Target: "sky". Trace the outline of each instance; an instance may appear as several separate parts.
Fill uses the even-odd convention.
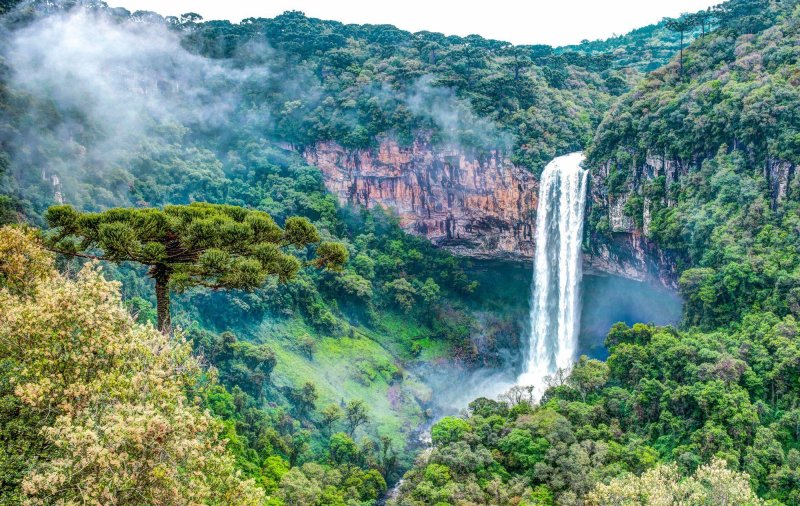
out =
[[[463,36],[474,34],[518,44],[548,44],[556,46],[578,43],[583,39],[603,39],[654,23],[665,17],[675,17],[684,12],[693,12],[720,3],[721,0],[463,0],[456,1],[426,0],[261,0],[107,0],[110,6],[124,7],[131,11],[142,10],[154,11],[165,16],[193,12],[199,13],[206,19],[227,19],[234,22],[250,17],[273,17],[287,10],[304,11],[308,16],[350,23],[390,24],[412,32],[425,30]]]

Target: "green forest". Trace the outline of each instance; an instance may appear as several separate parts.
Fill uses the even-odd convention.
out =
[[[316,19],[297,11],[234,23],[110,7],[98,0],[0,2],[0,476],[0,505],[52,504],[344,506],[493,505],[800,505],[800,176],[800,6],[796,0],[735,0],[609,38],[561,47],[531,45]],[[394,209],[350,206],[328,190],[323,172],[302,153],[328,142],[356,154],[378,149],[386,138],[409,145],[450,146],[479,160],[497,152],[538,179],[553,157],[583,150],[589,180],[582,250],[595,255],[627,233],[669,262],[671,282],[683,301],[683,318],[671,326],[620,322],[608,328],[602,357],[576,356],[574,366],[551,375],[540,398],[532,387],[510,385],[501,396],[462,399],[486,373],[520,373],[529,332],[530,272],[504,260],[461,257],[409,232]]]

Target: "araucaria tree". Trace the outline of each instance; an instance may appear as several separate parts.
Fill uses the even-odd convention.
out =
[[[158,327],[163,333],[171,330],[170,309],[170,291],[197,287],[251,290],[261,286],[269,276],[276,275],[281,283],[290,280],[302,266],[300,260],[285,251],[286,247],[302,248],[321,241],[317,230],[306,218],[289,217],[281,229],[267,213],[234,206],[203,203],[193,203],[188,205],[166,206],[162,209],[152,208],[118,208],[96,213],[83,213],[67,205],[51,207],[44,216],[54,230],[47,243],[53,251],[74,256],[119,262],[130,261],[149,266],[148,275],[155,280]],[[317,248],[314,264],[321,268],[338,269],[347,261],[347,250],[339,243],[322,243]]]
[[[666,26],[668,29],[680,33],[680,42],[679,71],[681,76],[683,76],[684,37],[686,33],[697,25],[698,20],[693,15],[685,14],[680,17],[681,18],[667,20]]]

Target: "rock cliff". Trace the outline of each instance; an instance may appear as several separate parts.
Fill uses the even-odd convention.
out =
[[[771,202],[773,209],[777,208],[778,204],[782,201],[787,198],[791,185],[796,182],[797,170],[796,166],[789,162],[777,160],[768,160],[765,169],[765,176],[769,184],[770,190]]]
[[[675,268],[676,259],[658,248],[653,242],[648,240],[651,220],[651,210],[657,205],[670,207],[676,204],[673,193],[666,190],[658,202],[654,202],[642,189],[648,183],[659,177],[664,177],[664,188],[669,189],[672,184],[697,169],[700,162],[686,162],[650,153],[643,162],[632,167],[630,172],[633,176],[623,186],[612,191],[608,188],[615,162],[609,161],[598,167],[594,167],[591,174],[591,184],[590,213],[594,212],[596,219],[607,219],[608,229],[604,235],[589,227],[591,238],[589,242],[587,265],[604,272],[615,272],[623,276],[637,278],[644,272],[666,286],[676,287],[677,275]],[[768,160],[764,167],[764,176],[769,186],[772,207],[777,208],[797,182],[797,170],[793,164],[778,160]],[[627,209],[629,201],[634,198],[641,199],[640,206],[633,209]]]
[[[328,189],[343,203],[390,209],[399,216],[401,226],[407,231],[428,238],[432,243],[461,255],[484,258],[497,258],[531,261],[534,251],[533,241],[539,181],[526,169],[514,166],[502,152],[471,153],[453,146],[437,146],[424,139],[418,139],[410,146],[402,146],[392,139],[382,139],[374,150],[350,150],[332,142],[319,143],[302,152],[307,162],[320,168]],[[670,287],[675,286],[675,274],[671,259],[646,239],[646,225],[643,231],[623,211],[630,191],[619,196],[610,196],[606,188],[609,166],[592,171],[588,215],[592,206],[607,214],[613,230],[601,238],[589,230],[584,264],[587,273],[619,275],[630,279],[655,281]],[[685,169],[677,164],[653,158],[642,170],[643,178],[666,173],[670,179],[678,177]]]
[[[586,216],[595,215],[593,221],[607,220],[608,229],[602,234],[592,226],[588,227],[587,262],[588,268],[639,280],[652,280],[671,288],[677,288],[677,275],[674,258],[657,247],[648,237],[653,202],[646,196],[639,195],[642,184],[663,175],[666,187],[688,173],[689,166],[681,162],[651,155],[639,166],[632,167],[633,179],[622,188],[609,191],[609,182],[612,178],[613,162],[609,161],[600,166],[591,168],[590,198]],[[636,197],[641,197],[641,216],[633,217],[627,209],[629,200]],[[672,205],[667,195],[663,204]]]
[[[459,254],[476,257],[526,259],[533,256],[533,230],[539,183],[529,171],[512,164],[502,152],[473,153],[451,146],[435,146],[425,139],[418,139],[410,146],[402,146],[392,139],[383,139],[374,150],[348,150],[333,142],[320,143],[304,151],[307,162],[321,168],[327,188],[342,202],[370,207],[379,206],[396,211],[405,230],[428,238],[431,242]]]

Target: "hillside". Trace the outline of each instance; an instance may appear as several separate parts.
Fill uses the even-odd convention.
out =
[[[49,258],[46,210],[57,203],[72,206],[91,230],[114,207],[142,209],[206,202],[268,213],[280,230],[295,217],[307,218],[319,240],[280,243],[283,260],[299,268],[292,279],[271,278],[256,290],[193,289],[187,277],[172,284],[175,362],[161,366],[171,380],[168,399],[154,408],[145,392],[119,387],[136,408],[161,410],[205,458],[181,466],[155,465],[145,493],[172,491],[168,499],[144,499],[144,503],[177,504],[177,494],[196,487],[198,504],[231,504],[235,495],[268,505],[373,505],[404,475],[391,501],[401,504],[618,504],[626,490],[654,487],[706,504],[731,491],[729,504],[798,504],[800,353],[796,317],[800,308],[797,71],[798,13],[795,0],[733,0],[716,9],[707,29],[689,28],[681,57],[680,35],[661,23],[610,39],[571,47],[515,46],[499,41],[314,19],[297,12],[234,23],[112,9],[97,0],[21,2],[3,18],[0,88],[0,224],[34,225],[43,233],[1,229],[15,240],[10,263],[0,258],[0,297],[23,310],[44,313],[68,299],[68,291],[87,292],[81,303],[114,315],[113,346],[135,334],[146,341],[117,380],[127,385],[173,349],[159,341],[153,273],[124,255],[103,263],[102,275],[121,282],[120,289],[70,253],[97,256],[98,242],[75,240],[31,298],[15,292],[19,277],[38,276],[35,266],[16,264],[18,258]],[[538,404],[531,389],[517,388],[498,400],[475,399],[460,418],[466,400],[497,388],[519,374],[528,330],[530,271],[504,261],[530,259],[541,169],[556,155],[586,149],[591,180],[584,249],[587,266],[609,273],[679,285],[687,309],[681,328],[617,324],[607,336],[607,361],[581,358],[571,373],[559,372]],[[92,408],[122,428],[116,397],[102,398],[109,386],[74,371],[63,391],[90,389],[95,397],[75,408],[77,427],[63,421],[74,409],[63,401],[55,411],[35,411],[39,398],[14,386],[33,367],[43,367],[36,389],[64,379],[46,366],[57,352],[12,345],[0,361],[0,505],[49,494],[68,502],[77,492],[48,489],[47,478],[71,474],[70,459],[89,451],[68,428],[102,441],[96,457],[118,443],[103,424],[93,425]],[[73,325],[65,314],[62,332],[80,356],[83,336],[95,343],[91,315]],[[324,242],[342,245],[344,266],[325,270],[314,262]],[[129,483],[101,481],[86,497],[101,503]],[[0,337],[13,344],[22,323],[0,319]],[[230,257],[210,255],[203,268],[220,271]],[[126,245],[129,228],[97,230]],[[41,430],[57,448],[39,447]],[[190,232],[201,244],[205,224]],[[169,450],[180,454],[180,441],[169,439]],[[201,475],[181,480],[187,468]],[[429,428],[433,448],[423,450]],[[147,427],[144,414],[132,427]]]
[[[636,29],[627,34],[614,36],[605,40],[583,41],[579,44],[555,48],[556,53],[576,53],[607,58],[613,68],[621,69],[630,67],[641,72],[651,72],[669,63],[672,59],[681,50],[681,36],[679,31],[670,29],[668,25],[668,18],[657,23]],[[705,25],[698,23],[694,26],[689,28],[684,35],[684,45],[712,30],[714,26],[713,17],[709,17]]]
[[[673,253],[683,274],[681,280],[688,304],[687,324],[711,328],[737,321],[749,311],[769,310],[780,316],[796,312],[798,258],[795,227],[798,201],[796,173],[798,124],[795,113],[800,97],[795,76],[798,64],[795,46],[797,37],[796,2],[730,2],[721,17],[719,30],[695,43],[685,54],[682,68],[678,60],[654,73],[618,103],[598,129],[590,151],[590,159],[600,181],[596,190],[595,229],[604,234],[636,228],[663,249]],[[623,211],[607,222],[605,209]]]

